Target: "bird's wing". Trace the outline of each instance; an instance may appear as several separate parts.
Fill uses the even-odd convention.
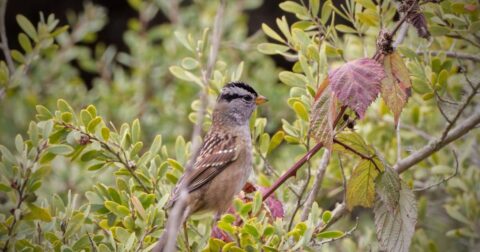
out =
[[[228,134],[215,132],[217,133],[210,132],[206,137],[192,170],[189,174],[184,174],[177,185],[172,194],[170,202],[167,206],[171,206],[177,199],[180,187],[184,182],[188,192],[192,192],[207,184],[229,165],[229,164],[237,159],[239,153],[239,149],[237,146],[237,140],[235,136]]]

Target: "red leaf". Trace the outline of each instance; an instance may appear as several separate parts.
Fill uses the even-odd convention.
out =
[[[367,108],[375,99],[380,91],[381,81],[385,76],[383,68],[379,63],[372,59],[364,58],[348,62],[342,66],[334,70],[329,73],[329,79],[333,91],[340,101],[345,105],[349,107],[353,110],[362,118]]]
[[[406,104],[408,99],[411,95],[411,83],[408,70],[404,63],[402,57],[397,53],[395,52],[385,56],[383,60],[384,60],[384,67],[386,75],[386,78],[382,80],[381,95],[386,104],[389,109],[393,112],[395,121],[395,125],[397,125],[401,112]]]
[[[315,138],[317,142],[322,143],[326,148],[331,149],[333,141],[333,132],[336,109],[336,99],[332,92],[327,78],[323,82],[318,89],[315,99],[315,101],[312,107],[310,118],[310,134]]]
[[[219,239],[227,243],[233,241],[231,237],[224,231],[217,227],[219,226],[215,225],[214,225],[211,232],[211,237]]]

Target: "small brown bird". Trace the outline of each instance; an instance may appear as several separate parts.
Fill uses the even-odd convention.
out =
[[[188,193],[186,204],[183,214],[183,220],[194,213],[202,211],[216,211],[216,219],[228,209],[234,196],[239,193],[245,184],[252,170],[252,147],[249,123],[251,115],[257,105],[265,103],[267,99],[259,94],[250,86],[242,82],[230,82],[222,88],[212,115],[212,126],[206,135],[202,146],[191,171],[183,175],[172,192],[170,199],[166,206],[167,209],[174,206],[179,197],[180,188],[185,188]]]

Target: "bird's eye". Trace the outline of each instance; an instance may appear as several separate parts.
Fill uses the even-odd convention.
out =
[[[248,95],[247,96],[243,96],[243,100],[248,102],[252,101],[252,97]]]

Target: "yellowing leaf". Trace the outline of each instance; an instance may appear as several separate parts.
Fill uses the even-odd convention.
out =
[[[30,210],[30,211],[25,217],[26,220],[39,220],[47,222],[50,222],[52,219],[50,214],[47,209],[39,207],[33,204],[29,204],[28,206]]]
[[[347,207],[350,211],[356,206],[361,206],[369,208],[374,205],[375,197],[375,178],[378,176],[382,166],[380,162],[377,158],[373,158],[373,162],[367,159],[362,159],[358,165],[354,169],[350,179],[347,183],[346,194],[346,201]]]
[[[322,143],[326,148],[331,149],[333,140],[333,133],[335,116],[336,110],[336,99],[332,92],[327,78],[320,86],[316,96],[316,100],[312,106],[310,118],[310,134],[314,137],[317,142]]]
[[[406,184],[402,182],[401,185],[401,189],[399,193],[399,204],[392,210],[390,210],[386,203],[381,200],[377,200],[374,210],[375,223],[378,237],[380,250],[396,252],[408,252],[415,229],[415,225],[417,220],[417,208],[413,192],[408,188]]]
[[[394,114],[395,125],[397,125],[402,110],[411,94],[411,82],[408,70],[400,55],[396,52],[391,54],[384,57],[384,67],[386,75],[386,78],[382,80],[381,85],[381,95],[387,106]]]

